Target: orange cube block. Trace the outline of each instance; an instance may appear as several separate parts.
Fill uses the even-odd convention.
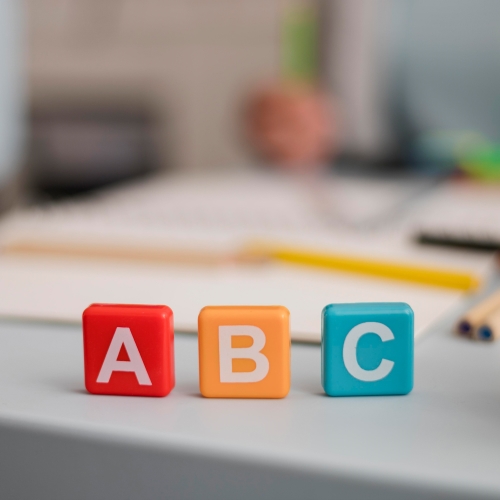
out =
[[[288,394],[290,387],[290,343],[289,310],[281,306],[207,306],[200,311],[198,322],[200,391],[203,396],[215,398],[283,398]]]

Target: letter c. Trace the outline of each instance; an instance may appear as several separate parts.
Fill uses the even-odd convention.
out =
[[[366,322],[357,325],[351,329],[345,338],[343,348],[343,358],[346,369],[356,379],[366,382],[371,382],[380,380],[386,377],[393,370],[394,362],[383,358],[378,367],[372,370],[366,370],[361,367],[357,360],[357,345],[360,338],[366,334],[375,333],[384,342],[389,341],[394,339],[394,333],[385,325],[378,322]]]

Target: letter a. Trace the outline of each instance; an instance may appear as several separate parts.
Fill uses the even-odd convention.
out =
[[[123,372],[134,372],[138,381],[139,385],[152,385],[151,381],[130,329],[125,327],[117,327],[109,347],[99,374],[97,380],[98,383],[108,383],[110,379],[111,375],[114,371]],[[117,360],[122,344],[126,350],[130,361],[121,361]]]
[[[249,382],[258,382],[264,379],[267,375],[269,371],[269,361],[267,357],[260,352],[266,343],[266,338],[264,333],[259,327],[248,325],[237,325],[233,326],[219,326],[219,356],[220,382],[244,383]],[[250,372],[233,372],[232,365],[232,360],[235,359],[251,359],[256,363],[256,368]],[[233,336],[248,336],[252,338],[253,342],[252,346],[243,348],[233,348],[231,344],[231,340]]]

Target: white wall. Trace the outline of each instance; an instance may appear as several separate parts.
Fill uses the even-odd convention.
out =
[[[238,121],[237,108],[249,84],[274,76],[277,70],[279,31],[279,0],[27,0],[29,43],[29,77],[32,97],[37,102],[65,93],[84,94],[106,92],[122,92],[126,95],[145,94],[151,98],[164,118],[164,125],[161,131],[162,155],[177,169],[197,170],[222,168],[247,162],[248,155],[238,136]]]

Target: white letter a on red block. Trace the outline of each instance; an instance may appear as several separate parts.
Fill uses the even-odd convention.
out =
[[[112,374],[114,371],[123,372],[134,372],[140,385],[152,385],[151,381],[130,329],[125,327],[117,327],[114,334],[97,379],[97,383],[108,383]],[[124,346],[130,361],[122,361],[118,360],[119,354],[122,346]]]

